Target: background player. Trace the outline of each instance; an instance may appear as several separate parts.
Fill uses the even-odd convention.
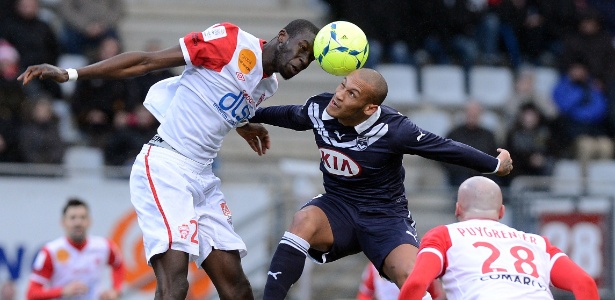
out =
[[[89,209],[86,203],[79,199],[75,198],[69,199],[63,209],[62,222],[66,235],[45,244],[36,257],[27,292],[27,298],[31,300],[38,299],[47,299],[68,298],[77,300],[82,299],[96,299],[109,300],[118,299],[121,294],[125,271],[120,250],[112,241],[104,237],[88,235],[88,230],[91,224]],[[107,266],[112,268],[112,287],[104,288],[102,276]]]
[[[388,92],[387,83],[379,73],[370,69],[359,69],[348,75],[336,89],[335,94],[325,93],[312,97],[303,105],[274,106],[259,109],[249,122],[264,123],[296,130],[312,130],[321,155],[320,168],[323,174],[325,193],[314,198],[295,214],[289,229],[284,235],[273,256],[263,299],[284,299],[290,287],[301,277],[306,256],[320,263],[326,263],[363,251],[383,276],[401,286],[412,268],[418,249],[419,243],[405,193],[403,159],[404,154],[415,154],[431,159],[448,162],[472,168],[480,172],[493,173],[502,176],[507,175],[513,167],[509,152],[500,148],[498,159],[466,145],[438,136],[418,127],[398,111],[386,106],[381,106]],[[254,136],[265,136],[264,129],[256,125],[249,125],[237,130],[256,152],[265,152],[269,144],[258,144]]]
[[[550,285],[573,292],[577,300],[598,300],[599,296],[596,284],[590,276],[545,238],[538,235],[522,232],[498,222],[505,213],[501,191],[497,184],[488,178],[477,176],[464,181],[459,188],[455,214],[460,222],[447,225],[439,226],[427,232],[421,241],[421,248],[413,271],[402,288],[399,299],[421,299],[417,295],[424,291],[434,278],[441,277],[448,299],[553,299],[550,289]]]
[[[142,150],[135,161],[130,178],[131,200],[136,210],[143,235],[147,260],[153,267],[157,280],[156,299],[185,299],[188,289],[187,273],[189,261],[194,261],[206,271],[222,299],[253,299],[251,287],[241,265],[241,258],[247,253],[245,244],[233,229],[231,212],[220,189],[220,180],[213,174],[211,165],[227,133],[253,114],[257,105],[277,91],[278,83],[275,72],[288,79],[305,69],[314,60],[313,43],[318,28],[309,21],[299,19],[291,22],[269,42],[259,39],[230,23],[215,24],[204,31],[190,33],[180,39],[178,46],[155,52],[127,52],[79,69],[61,69],[47,64],[31,66],[18,78],[25,84],[36,78],[65,82],[69,80],[104,78],[125,78],[142,75],[155,70],[187,65],[182,75],[158,82],[149,91],[145,103],[161,124],[157,130],[158,134]]]

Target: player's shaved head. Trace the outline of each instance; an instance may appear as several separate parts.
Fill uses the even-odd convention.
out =
[[[372,104],[381,105],[385,99],[388,93],[388,86],[386,81],[380,73],[375,70],[367,68],[363,68],[355,71],[357,76],[363,81],[369,84],[371,91],[372,97],[370,97],[370,103]]]
[[[493,180],[480,176],[476,176],[468,179],[461,184],[458,191],[456,215],[461,220],[466,220],[476,218],[499,220],[503,214],[503,199],[501,189]]]

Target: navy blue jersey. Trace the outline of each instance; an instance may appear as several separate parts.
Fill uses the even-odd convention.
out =
[[[344,126],[324,111],[333,95],[328,92],[311,97],[303,106],[298,105],[278,106],[259,108],[250,122],[268,124],[300,131],[312,129],[320,152],[321,159],[320,168],[323,174],[325,191],[367,210],[379,210],[407,204],[404,185],[404,172],[402,161],[404,154],[418,155],[429,159],[451,163],[474,169],[482,173],[494,173],[499,161],[494,157],[461,143],[441,137],[419,127],[393,108],[382,105],[377,112],[364,122],[354,127]]]

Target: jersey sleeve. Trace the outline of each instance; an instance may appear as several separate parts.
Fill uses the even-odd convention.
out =
[[[396,137],[392,139],[391,146],[392,150],[399,153],[418,155],[428,159],[454,164],[473,169],[482,173],[496,173],[498,165],[498,159],[490,155],[465,144],[434,134],[417,126],[406,117],[400,116],[402,118],[397,128]]]
[[[304,113],[304,107],[299,105],[287,105],[283,106],[273,106],[257,109],[254,116],[248,120],[253,123],[262,123],[285,128],[292,129],[298,131],[304,131],[312,128],[308,117]]]
[[[44,247],[37,255],[33,264],[32,275],[31,273],[26,296],[27,300],[34,300],[55,299],[62,296],[62,288],[47,289],[46,286],[49,282],[53,274],[53,265],[49,251]]]
[[[202,32],[192,32],[180,39],[180,45],[187,65],[191,66],[202,67],[220,72],[224,66],[230,62],[237,46],[237,40],[239,29],[236,25],[229,23],[220,23],[212,26]]]
[[[108,240],[110,252],[109,250],[109,258],[108,263],[112,269],[112,278],[113,288],[117,291],[121,291],[124,282],[125,276],[125,271],[123,259],[122,255],[120,250],[115,243],[110,240]]]
[[[420,245],[419,254],[424,253],[430,252],[439,257],[440,262],[438,274],[438,277],[443,275],[447,265],[446,253],[451,246],[452,245],[448,229],[446,226],[441,225],[429,230],[421,240]]]
[[[356,299],[359,300],[374,300],[374,293],[375,289],[374,282],[374,269],[371,264],[368,264],[363,273],[362,276],[361,284],[360,284]]]
[[[428,231],[422,240],[419,252],[415,264],[411,273],[402,287],[400,291],[399,299],[416,300],[422,299],[425,292],[429,289],[431,284],[432,290],[436,290],[433,281],[444,273],[445,265],[445,254],[450,245],[450,239],[446,226],[439,226],[429,231]]]

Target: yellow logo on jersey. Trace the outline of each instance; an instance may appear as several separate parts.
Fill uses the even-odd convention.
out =
[[[256,57],[254,52],[248,49],[243,49],[239,52],[238,59],[238,65],[239,69],[242,73],[246,74],[250,73],[256,64]]]
[[[56,257],[58,261],[62,263],[68,261],[70,255],[68,251],[64,249],[59,249],[56,253]]]

